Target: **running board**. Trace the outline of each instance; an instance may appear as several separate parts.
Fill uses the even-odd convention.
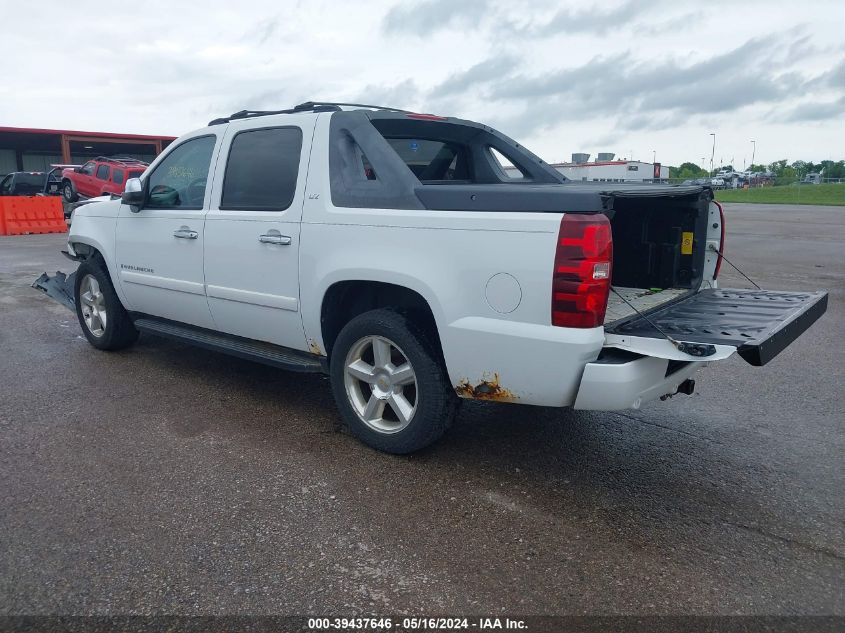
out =
[[[264,342],[249,339],[172,321],[145,316],[136,316],[133,322],[136,328],[142,332],[164,337],[222,353],[286,370],[307,373],[325,372],[325,360],[314,355]]]

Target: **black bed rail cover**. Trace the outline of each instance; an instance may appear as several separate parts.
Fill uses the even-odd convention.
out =
[[[647,183],[622,183],[610,189],[607,183],[569,181],[557,184],[508,183],[496,184],[421,184],[415,188],[415,194],[427,209],[437,210],[474,211],[555,212],[592,213],[607,211],[612,207],[612,199],[616,197],[638,198],[695,198],[705,193],[712,198],[712,192],[701,186],[664,185]]]
[[[811,292],[794,292],[770,290],[723,289],[706,289],[648,315],[649,319],[670,336],[680,341],[736,346],[740,356],[754,366],[762,366],[771,360],[804,332],[826,311],[828,293],[823,291]],[[645,318],[635,317],[630,320],[611,325],[607,329],[607,333],[652,338],[662,337]]]

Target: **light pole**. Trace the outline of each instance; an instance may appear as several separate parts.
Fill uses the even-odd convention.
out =
[[[653,150],[653,164],[656,164],[656,150]]]
[[[702,156],[701,161],[701,167],[702,171],[705,171],[705,162],[706,158]]]
[[[712,174],[714,166],[715,146],[716,140],[716,133],[710,133],[710,134],[713,138],[713,142],[712,146],[710,164],[710,172],[712,176]]]
[[[753,147],[751,163],[752,169],[753,169],[754,162],[756,151],[756,140],[751,140],[752,146]]]

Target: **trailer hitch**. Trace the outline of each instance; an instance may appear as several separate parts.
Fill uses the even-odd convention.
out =
[[[660,397],[660,401],[664,401],[680,393],[688,396],[694,394],[695,384],[695,380],[688,378],[679,384],[675,392],[670,394],[666,394]]]

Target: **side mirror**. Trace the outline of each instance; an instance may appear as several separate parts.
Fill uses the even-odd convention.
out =
[[[127,180],[123,194],[121,196],[122,203],[131,207],[131,211],[137,213],[143,205],[145,197],[143,186],[141,180],[137,178],[132,178]]]

